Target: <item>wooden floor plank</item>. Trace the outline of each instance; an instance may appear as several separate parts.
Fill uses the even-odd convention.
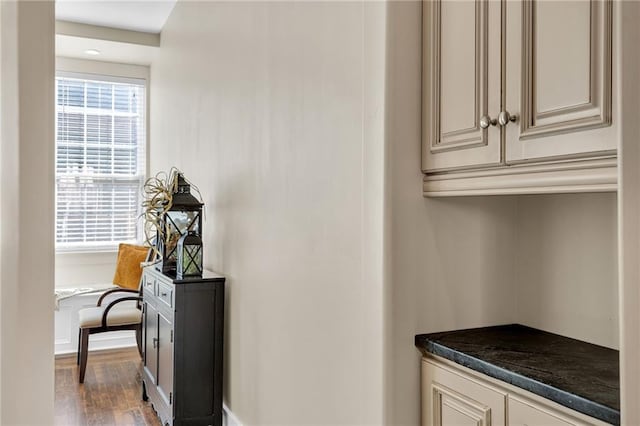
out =
[[[55,362],[55,424],[60,426],[87,425],[115,425],[160,426],[160,423],[150,404],[141,400],[141,362],[136,347],[113,351],[94,352],[89,354],[84,384],[78,384],[78,369],[75,355],[57,358]]]

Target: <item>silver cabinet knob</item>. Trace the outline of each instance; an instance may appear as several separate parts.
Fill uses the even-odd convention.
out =
[[[482,129],[486,129],[490,126],[496,126],[497,122],[496,119],[491,119],[491,117],[487,115],[485,115],[480,118],[480,126]]]
[[[518,117],[516,114],[512,115],[511,116],[507,110],[500,112],[498,118],[498,122],[501,126],[505,126],[510,122],[516,122],[516,121]]]

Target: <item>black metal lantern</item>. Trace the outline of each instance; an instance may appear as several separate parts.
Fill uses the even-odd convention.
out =
[[[177,247],[177,260],[176,279],[187,279],[197,277],[202,277],[203,267],[203,258],[202,241],[199,235],[194,231],[189,231],[187,234],[182,236],[179,241]]]
[[[190,231],[198,235],[202,235],[202,210],[203,204],[195,197],[190,192],[190,185],[181,174],[177,174],[175,179],[177,179],[177,189],[172,195],[172,204],[169,210],[165,212],[162,216],[160,225],[162,230],[162,236],[158,231],[157,244],[158,250],[162,257],[161,268],[162,272],[175,276],[176,272],[176,266],[178,259],[178,242],[182,237],[187,235]],[[199,267],[202,269],[201,262]]]

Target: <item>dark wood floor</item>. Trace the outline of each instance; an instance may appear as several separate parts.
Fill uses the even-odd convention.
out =
[[[78,384],[78,372],[75,355],[56,359],[55,364],[55,424],[60,426],[83,425],[146,425],[161,426],[150,404],[141,400],[141,361],[136,348],[114,351],[89,353],[84,385]]]

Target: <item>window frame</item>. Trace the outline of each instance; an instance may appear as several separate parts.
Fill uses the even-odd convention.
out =
[[[149,107],[150,103],[149,96],[150,91],[149,76],[149,67],[145,66],[67,58],[57,57],[55,78],[72,78],[101,81],[115,83],[135,84],[144,86],[143,91],[145,95],[144,104],[144,115],[143,120],[144,128],[143,152],[142,157],[144,162],[141,179],[143,183],[148,176],[149,164]],[[117,252],[118,246],[117,242],[110,244],[106,243],[67,245],[62,245],[56,241],[58,236],[54,234],[55,250],[57,254],[90,253],[104,253]],[[144,241],[143,228],[140,224],[136,237],[136,242],[140,244]],[[55,93],[56,101],[55,111],[56,115],[58,111],[57,102],[57,93]],[[54,213],[57,217],[57,196],[56,199],[56,207]],[[56,159],[57,157],[57,139],[53,141],[56,145]],[[57,182],[57,171],[53,177]]]

